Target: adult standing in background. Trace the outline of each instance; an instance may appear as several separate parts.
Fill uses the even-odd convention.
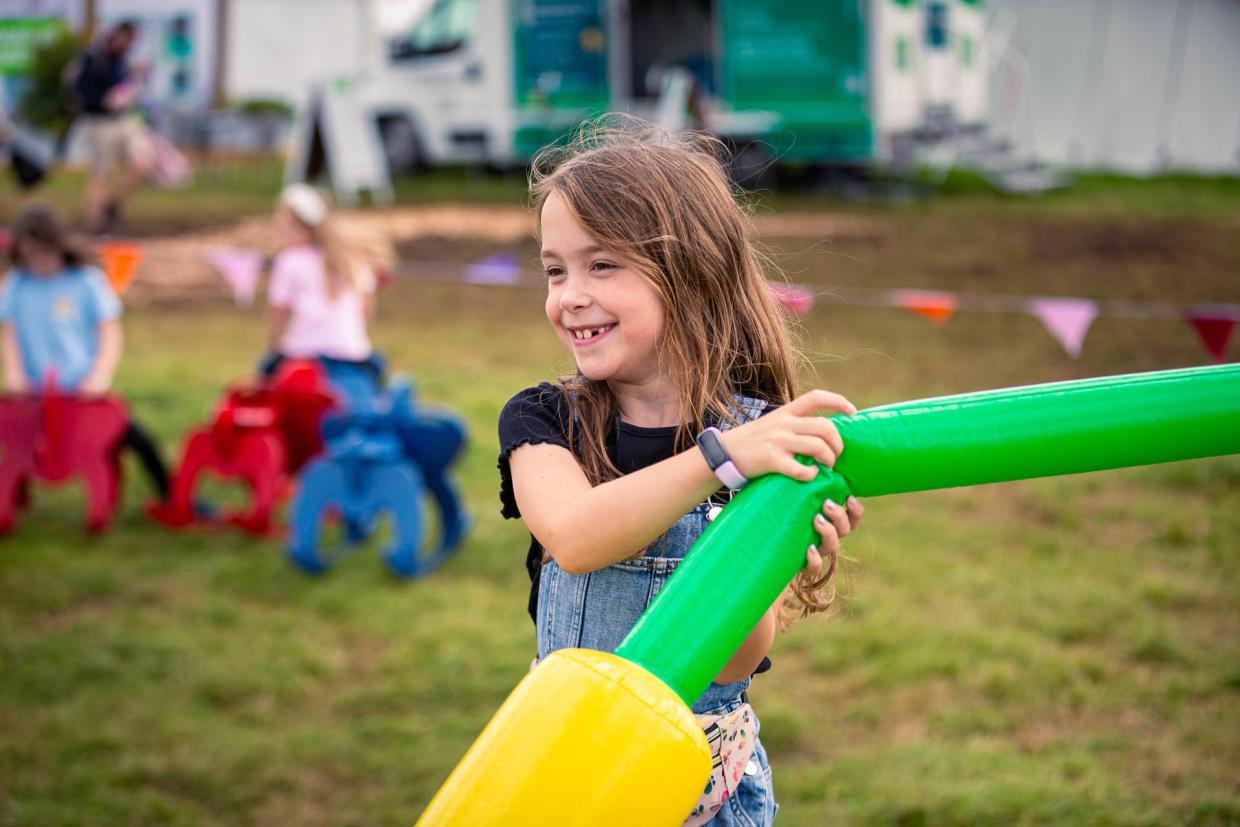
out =
[[[150,144],[145,127],[133,111],[139,95],[139,72],[132,71],[127,62],[127,55],[137,36],[137,28],[132,22],[124,21],[115,25],[82,56],[73,84],[78,106],[78,127],[82,132],[88,154],[89,174],[85,195],[86,225],[91,232],[100,233],[114,229],[119,220],[125,201],[134,193],[148,175],[152,161]]]

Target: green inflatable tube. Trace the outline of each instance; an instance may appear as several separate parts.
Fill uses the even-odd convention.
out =
[[[703,533],[685,561],[615,652],[658,676],[691,706],[802,566],[806,547],[815,539],[810,520],[826,497],[842,503],[851,492],[865,497],[1066,474],[1240,453],[1240,364],[1057,383],[928,399],[878,407],[834,418],[846,445],[833,471],[824,467],[812,482],[801,483],[781,475],[769,475],[748,486]]]

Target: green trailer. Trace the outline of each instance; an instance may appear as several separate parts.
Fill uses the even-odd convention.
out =
[[[928,110],[928,95],[950,95],[963,76],[980,77],[981,0],[439,0],[409,35],[390,44],[388,70],[379,84],[387,90],[374,101],[387,125],[403,117],[409,128],[396,131],[408,146],[413,132],[420,162],[435,163],[485,162],[497,165],[519,164],[590,116],[619,110],[655,120],[671,128],[694,127],[713,132],[742,148],[760,147],[765,156],[789,163],[865,165],[889,159],[899,138],[918,133]]]

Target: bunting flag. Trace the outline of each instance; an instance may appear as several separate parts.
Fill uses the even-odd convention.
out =
[[[107,279],[115,293],[119,296],[123,295],[132,282],[142,258],[142,249],[134,243],[114,241],[101,245],[98,252]]]
[[[1046,328],[1072,358],[1079,357],[1083,342],[1093,322],[1098,317],[1098,307],[1096,302],[1087,299],[1067,298],[1035,298],[1028,302],[1028,310],[1041,321]]]
[[[262,253],[256,250],[237,248],[215,248],[205,252],[203,257],[222,277],[228,284],[232,291],[235,304],[239,307],[249,307],[254,299],[258,282],[263,268],[264,257]]]
[[[1203,344],[1217,363],[1223,361],[1232,334],[1240,314],[1227,308],[1213,307],[1189,308],[1185,319],[1194,328]]]
[[[512,285],[519,283],[521,276],[521,269],[514,253],[502,252],[477,261],[466,266],[464,273],[464,280],[471,283]]]
[[[957,307],[957,297],[950,293],[935,291],[905,290],[897,290],[892,292],[892,296],[896,304],[921,315],[935,323],[943,323],[952,316]]]
[[[769,281],[768,287],[776,303],[788,313],[795,317],[802,317],[808,314],[814,305],[814,294],[806,286]]]

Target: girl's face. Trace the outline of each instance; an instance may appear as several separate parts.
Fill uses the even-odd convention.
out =
[[[288,208],[281,206],[275,211],[275,222],[279,244],[284,247],[298,246],[311,243],[313,239],[310,230],[299,220],[294,216]]]
[[[56,246],[29,238],[20,238],[15,241],[20,260],[24,262],[25,269],[37,275],[53,275],[63,269],[65,264],[64,255]]]
[[[605,249],[581,227],[558,192],[551,192],[541,211],[542,261],[547,276],[548,290],[545,313],[562,342],[574,355],[579,371],[590,380],[642,384],[658,376],[657,347],[664,329],[664,309],[654,288],[625,258]]]

